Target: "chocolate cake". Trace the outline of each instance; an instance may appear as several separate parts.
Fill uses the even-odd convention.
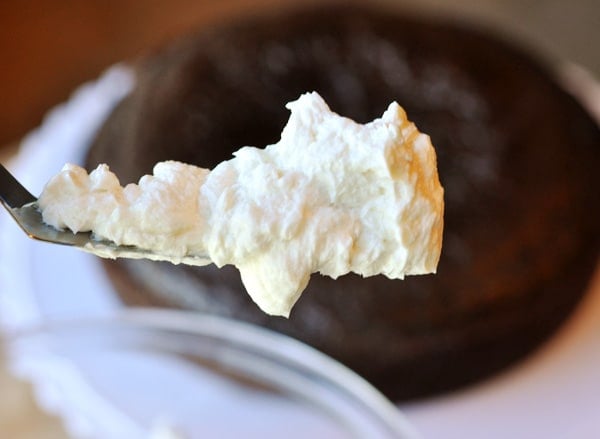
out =
[[[445,188],[446,210],[444,244],[437,275],[413,277],[403,281],[348,275],[335,280],[315,275],[288,319],[266,316],[253,304],[243,288],[235,268],[191,267],[144,261],[117,260],[104,263],[124,301],[136,305],[172,306],[228,316],[271,328],[306,342],[348,365],[395,400],[425,396],[471,383],[506,367],[538,346],[560,325],[580,300],[599,257],[600,192],[596,178],[600,165],[600,128],[533,56],[483,31],[454,24],[359,6],[321,6],[257,16],[209,29],[169,45],[137,63],[137,87],[111,114],[89,150],[88,166],[107,162],[125,185],[150,172],[157,161],[173,159],[211,168],[243,145],[261,146],[276,142],[289,114],[283,105],[306,91],[317,90],[335,111],[363,123],[379,116],[391,101],[396,99],[423,132],[429,133],[437,150],[440,178]]]

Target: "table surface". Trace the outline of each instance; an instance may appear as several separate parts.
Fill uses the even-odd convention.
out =
[[[1,2],[0,10],[0,51],[8,60],[0,71],[0,93],[4,97],[0,115],[0,145],[12,143],[13,147],[0,147],[0,161],[4,163],[14,150],[14,141],[39,124],[43,115],[56,104],[68,98],[69,93],[80,83],[94,78],[108,65],[135,55],[144,49],[214,18],[236,12],[244,8],[268,6],[277,0],[229,0],[218,2],[207,0],[154,0],[143,3],[130,0],[118,2],[105,2],[98,0],[83,2],[29,0],[20,2]],[[518,40],[552,60],[570,60],[583,66],[600,78],[600,58],[596,44],[600,39],[600,3],[596,0],[455,0],[421,0],[418,7],[429,12],[487,24],[504,34]],[[28,384],[16,379],[0,364],[0,429],[3,437],[28,438],[57,438],[66,437],[58,420],[41,412],[36,406]],[[379,0],[385,3],[396,3],[402,7],[417,8],[410,0]]]

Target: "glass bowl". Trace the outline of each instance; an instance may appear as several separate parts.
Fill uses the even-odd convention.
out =
[[[10,334],[7,348],[13,368],[34,383],[38,398],[45,408],[60,415],[64,419],[67,430],[75,437],[110,438],[284,437],[371,438],[416,438],[415,432],[397,408],[363,379],[330,358],[295,340],[258,327],[217,317],[183,311],[152,309],[129,309],[107,317],[61,321]]]

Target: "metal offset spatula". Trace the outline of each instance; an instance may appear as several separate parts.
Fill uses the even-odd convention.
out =
[[[94,238],[91,232],[80,232],[76,233],[66,230],[59,230],[43,222],[42,216],[37,205],[37,198],[26,189],[4,166],[0,164],[0,202],[20,227],[30,238],[50,243],[71,246],[100,256],[114,259],[122,257],[137,259],[166,260],[177,263],[181,262],[192,265],[206,265],[211,263],[210,259],[202,255],[185,256],[174,261],[170,256],[164,255],[145,249],[133,246],[121,246],[109,241]]]

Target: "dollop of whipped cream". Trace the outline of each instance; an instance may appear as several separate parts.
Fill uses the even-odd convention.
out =
[[[399,280],[406,275],[434,273],[440,256],[443,226],[443,191],[438,178],[435,152],[428,136],[419,132],[397,103],[392,103],[380,118],[366,124],[360,124],[334,113],[317,93],[311,92],[286,105],[292,113],[279,141],[262,149],[246,146],[238,150],[232,159],[222,162],[211,171],[175,161],[159,162],[154,168],[153,174],[142,177],[138,183],[123,187],[107,165],[100,165],[88,175],[83,168],[70,164],[48,182],[38,202],[44,221],[55,228],[93,232],[97,238],[155,251],[177,264],[187,256],[206,255],[218,266],[233,264],[239,269],[245,288],[261,309],[268,314],[287,316],[309,281],[310,275],[317,272],[334,278],[353,271],[365,277],[380,274]]]

